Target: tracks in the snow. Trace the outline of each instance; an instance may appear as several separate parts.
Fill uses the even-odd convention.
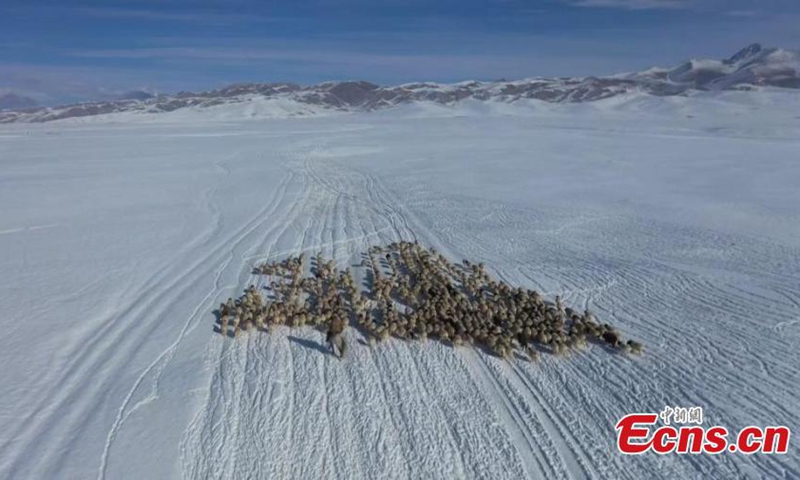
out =
[[[289,335],[283,331],[265,341],[259,337],[240,342],[213,338],[212,347],[219,364],[213,368],[206,401],[192,421],[182,443],[182,466],[186,479],[221,474],[238,478],[257,477],[361,476],[418,477],[442,475],[453,477],[573,477],[586,474],[589,462],[576,449],[577,440],[563,438],[565,430],[540,398],[522,390],[531,386],[520,371],[488,368],[492,361],[483,352],[462,352],[439,347],[434,355],[428,348],[393,342],[374,351],[359,344],[359,334],[350,331],[351,354],[343,364],[322,353],[320,334],[294,331]],[[307,145],[304,152],[291,152],[287,162],[299,187],[297,198],[273,220],[279,228],[269,229],[247,253],[246,259],[267,258],[288,253],[323,251],[340,262],[359,263],[357,255],[371,243],[419,239],[447,251],[448,246],[392,196],[379,177],[364,171],[348,168],[332,158],[323,158],[324,146]],[[242,363],[242,359],[261,358],[267,354],[272,361]],[[260,279],[247,276],[241,278],[243,285]],[[486,444],[497,448],[487,453]],[[254,438],[256,424],[260,437]]]
[[[547,357],[538,364],[507,363],[478,351],[448,348],[438,344],[406,344],[392,340],[373,349],[359,343],[360,335],[352,329],[346,334],[351,350],[343,363],[326,354],[322,333],[307,329],[255,335],[236,341],[213,336],[206,352],[209,379],[181,443],[180,464],[184,478],[316,478],[320,477],[385,478],[457,477],[478,478],[638,478],[652,474],[707,475],[734,472],[750,460],[693,458],[689,463],[661,457],[632,462],[626,457],[607,455],[613,448],[614,421],[624,413],[679,403],[703,405],[708,410],[724,411],[730,424],[761,414],[765,418],[788,418],[795,388],[783,380],[797,376],[768,349],[790,356],[799,299],[784,277],[773,275],[759,289],[735,280],[721,284],[669,260],[669,250],[658,257],[598,250],[596,236],[610,236],[626,219],[614,217],[599,221],[580,212],[565,226],[562,215],[444,196],[419,184],[388,187],[380,176],[329,154],[323,142],[298,144],[284,155],[288,172],[269,205],[224,240],[234,245],[226,255],[220,242],[196,265],[212,263],[213,288],[197,307],[206,309],[220,289],[237,290],[262,280],[249,272],[257,261],[293,254],[322,252],[343,266],[360,264],[359,254],[371,244],[416,239],[456,258],[463,256],[483,260],[505,281],[563,295],[571,303],[587,306],[652,347],[642,360],[616,359],[591,351],[560,360]],[[134,383],[108,436],[101,474],[113,463],[115,437],[138,407],[158,400],[159,381],[187,331],[195,327],[200,310],[194,310],[177,337]],[[643,252],[668,248],[658,241],[661,225],[644,225],[632,231],[647,232],[633,242]],[[197,266],[170,282],[166,271],[148,287],[155,297],[164,286],[180,289],[185,276],[202,272]],[[779,458],[766,460],[767,468],[796,471],[793,462]],[[761,382],[775,394],[766,400],[751,389]],[[729,332],[724,342],[709,341],[715,328]],[[680,335],[664,335],[670,324],[687,329]],[[696,362],[683,365],[669,360],[673,353]],[[740,400],[725,399],[730,389],[742,393]],[[530,223],[541,225],[539,235],[529,235]],[[401,188],[410,193],[401,201],[394,195]],[[750,363],[743,368],[733,360],[744,357]],[[775,335],[758,336],[761,326]]]
[[[327,123],[317,119],[206,128],[152,126],[64,131],[56,154],[21,146],[7,185],[22,207],[8,215],[0,239],[12,247],[4,258],[22,274],[7,281],[8,342],[19,355],[9,356],[0,453],[1,478],[118,478],[137,473],[154,478],[587,478],[800,478],[798,455],[624,456],[616,453],[614,423],[627,412],[661,410],[665,405],[702,406],[708,423],[736,429],[745,425],[800,425],[800,289],[800,253],[791,237],[795,212],[780,201],[792,192],[777,176],[759,178],[776,189],[765,196],[744,190],[735,204],[696,184],[748,186],[746,174],[697,172],[695,185],[682,185],[685,212],[706,209],[717,226],[679,218],[672,205],[654,205],[675,195],[648,170],[669,160],[672,173],[695,167],[672,154],[640,157],[640,146],[613,145],[615,159],[602,151],[615,141],[552,131],[537,137],[538,122],[471,119],[394,121],[379,116]],[[309,328],[223,339],[212,331],[211,308],[262,277],[250,275],[253,264],[302,252],[335,258],[339,267],[352,266],[358,283],[370,280],[357,265],[365,248],[398,240],[418,240],[454,259],[482,260],[494,276],[589,309],[647,347],[643,358],[614,357],[597,345],[562,359],[544,355],[538,363],[506,362],[477,350],[394,340],[369,348],[354,328],[345,333],[351,349],[342,363],[325,353],[324,334]],[[630,184],[633,177],[657,195],[628,199],[605,188]],[[568,182],[570,174],[604,170],[598,182]],[[722,157],[736,153],[716,138],[705,147]],[[743,157],[776,145],[740,143]],[[777,161],[775,176],[793,172]],[[575,141],[586,142],[584,160]]]

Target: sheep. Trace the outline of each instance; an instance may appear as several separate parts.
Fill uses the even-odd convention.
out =
[[[227,314],[223,314],[220,320],[220,331],[221,335],[226,336],[227,336],[228,328],[229,317]]]
[[[638,355],[642,354],[644,350],[644,348],[642,344],[633,340],[628,340],[627,344],[630,348],[632,353]]]
[[[536,362],[539,358],[539,353],[534,347],[529,345],[530,346],[527,346],[525,350],[527,355],[530,362]]]
[[[241,330],[240,323],[237,321],[235,321],[234,324],[234,329],[233,333],[234,337],[239,337]]]

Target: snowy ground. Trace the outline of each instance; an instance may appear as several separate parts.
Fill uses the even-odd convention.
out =
[[[377,113],[308,118],[231,121],[232,112],[63,123],[3,126],[0,132],[0,308],[4,333],[0,338],[0,478],[728,478],[798,478],[800,466],[796,445],[784,456],[623,456],[616,453],[614,424],[625,413],[660,410],[666,405],[703,406],[708,423],[737,428],[783,424],[800,429],[800,120],[798,95],[765,92],[676,98],[633,97],[583,105],[509,107],[474,103],[456,109],[416,106]],[[599,347],[565,358],[544,357],[539,364],[511,363],[472,350],[394,341],[370,349],[349,329],[350,356],[343,363],[322,352],[323,335],[311,329],[252,335],[236,341],[213,334],[212,307],[258,279],[249,273],[254,262],[303,251],[335,256],[341,266],[354,263],[367,245],[416,238],[453,258],[486,262],[493,274],[509,282],[564,296],[569,305],[586,306],[648,348],[641,359],[612,355]]]

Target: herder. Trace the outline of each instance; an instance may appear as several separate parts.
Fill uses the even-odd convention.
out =
[[[340,314],[333,317],[328,331],[326,340],[331,347],[332,353],[341,359],[345,355],[347,347],[345,340],[342,334],[345,327],[345,320]]]

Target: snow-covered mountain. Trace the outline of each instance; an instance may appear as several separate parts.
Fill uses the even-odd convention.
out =
[[[660,87],[665,87],[667,95],[674,91],[681,92],[688,89],[709,90],[736,89],[749,90],[759,86],[770,86],[788,88],[800,88],[800,52],[774,48],[764,48],[758,44],[752,44],[724,61],[713,60],[693,59],[670,69],[655,68],[642,72],[619,77],[641,83],[656,90]]]
[[[368,111],[416,102],[428,102],[451,105],[466,99],[491,100],[510,103],[522,99],[534,99],[552,103],[593,101],[631,92],[639,92],[656,96],[678,95],[697,90],[752,90],[767,86],[800,89],[800,52],[775,48],[766,48],[754,43],[725,60],[691,60],[671,68],[652,68],[645,71],[604,77],[556,78],[531,78],[514,81],[503,80],[490,82],[471,81],[449,84],[424,82],[390,86],[382,86],[363,81],[327,82],[311,86],[289,83],[243,84],[206,92],[185,92],[148,98],[141,96],[122,100],[87,103],[57,107],[36,108],[0,113],[0,123],[23,122],[39,122],[119,112],[162,113],[190,107],[204,108],[222,105],[271,101],[278,105],[278,114],[285,116],[313,114],[323,111]]]

